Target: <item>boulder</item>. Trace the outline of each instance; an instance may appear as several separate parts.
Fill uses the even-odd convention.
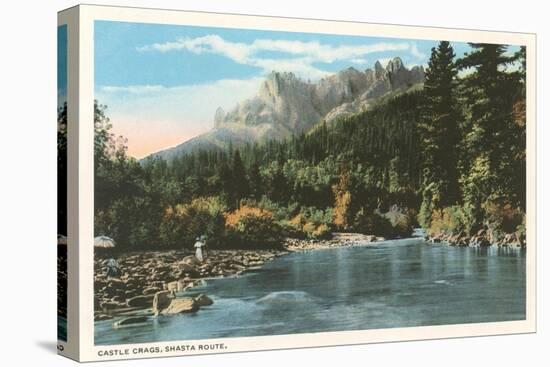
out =
[[[175,298],[170,302],[169,306],[161,311],[161,314],[166,315],[195,312],[199,309],[199,305],[197,303],[193,298],[189,297],[184,297],[182,298]]]
[[[113,302],[107,301],[105,302],[101,302],[100,304],[100,308],[106,310],[111,310],[119,307],[119,305],[117,302]]]
[[[213,304],[214,303],[213,300],[206,295],[204,294],[200,294],[196,297],[195,298],[195,302],[196,302],[198,306],[202,307],[203,306],[208,306]]]
[[[115,328],[132,325],[147,322],[148,319],[147,316],[133,316],[121,320],[114,323],[113,325]]]
[[[185,263],[194,267],[196,267],[200,265],[201,264],[199,260],[193,255],[189,255],[189,256],[184,257],[180,263]]]
[[[125,301],[125,297],[121,295],[116,295],[114,296],[113,296],[111,300],[114,302],[119,303],[124,303]]]
[[[127,305],[130,307],[147,308],[152,307],[152,303],[153,301],[154,295],[142,295],[140,296],[136,296],[131,298],[127,300]]]
[[[169,306],[172,300],[170,296],[172,292],[170,291],[164,290],[166,291],[160,291],[155,294],[153,300],[153,313],[158,315],[160,312]]]
[[[162,288],[154,287],[148,287],[143,290],[143,295],[147,295],[154,294],[160,291],[161,289]]]
[[[196,269],[195,266],[194,266],[188,262],[184,261],[182,261],[177,264],[177,265],[179,269],[182,273],[196,273]]]
[[[170,291],[171,292],[176,292],[178,289],[178,281],[174,281],[166,284],[166,290]]]
[[[112,319],[112,316],[104,314],[99,314],[94,317],[94,321],[100,321]]]

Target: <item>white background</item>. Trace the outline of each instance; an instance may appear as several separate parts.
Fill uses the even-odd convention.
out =
[[[37,2],[8,0],[3,3],[0,12],[0,124],[0,247],[0,306],[0,360],[3,365],[62,366],[77,364],[56,355],[56,137],[56,12],[76,4],[72,1],[53,0]],[[365,345],[361,346],[246,353],[102,363],[96,365],[127,366],[292,366],[300,364],[322,366],[349,364],[365,366],[498,366],[549,365],[549,326],[545,308],[549,294],[543,290],[547,273],[544,268],[545,248],[548,237],[549,217],[542,208],[548,207],[548,172],[543,166],[548,152],[548,127],[544,124],[548,110],[543,105],[548,79],[544,67],[549,61],[548,50],[543,43],[549,38],[548,14],[543,1],[486,1],[456,0],[451,2],[439,1],[359,1],[343,0],[322,2],[318,1],[279,0],[267,2],[250,0],[126,1],[95,1],[104,4],[310,18],[526,32],[538,33],[537,153],[538,159],[538,251],[537,256],[538,334]]]

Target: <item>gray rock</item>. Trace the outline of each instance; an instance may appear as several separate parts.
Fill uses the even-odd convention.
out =
[[[121,320],[114,323],[113,326],[116,328],[127,326],[144,323],[148,321],[148,320],[147,316],[133,316],[131,317],[125,318]]]
[[[185,313],[189,313],[198,311],[199,307],[197,303],[193,298],[189,297],[184,297],[182,298],[176,298],[172,299],[168,307],[162,310],[161,313],[163,315],[167,315]]]
[[[163,310],[169,306],[172,300],[171,297],[172,292],[170,291],[161,291],[156,293],[153,299],[153,312],[154,314],[158,314]]]
[[[155,287],[147,287],[149,288],[145,288],[142,293],[144,294],[142,295],[147,295],[154,294],[161,290],[161,288]]]
[[[102,314],[95,315],[94,320],[95,321],[102,321],[112,319],[113,317],[109,315],[103,314]]]
[[[172,148],[154,154],[153,157],[158,156],[169,160],[181,154],[203,149],[218,149],[225,146],[231,141],[234,146],[267,139],[281,139],[307,131],[323,120],[329,121],[370,108],[376,99],[390,92],[403,90],[424,81],[424,71],[422,67],[414,67],[410,70],[406,68],[400,58],[393,58],[385,69],[378,60],[374,66],[374,70],[369,69],[364,72],[349,68],[324,78],[315,83],[299,79],[292,73],[275,71],[269,74],[261,84],[257,95],[241,102],[227,112],[220,108],[216,110],[214,117],[214,129]]]
[[[119,303],[110,301],[100,302],[100,308],[106,310],[111,310],[119,307]]]
[[[139,295],[141,296],[136,296],[131,298],[127,300],[127,304],[129,307],[146,308],[152,307],[152,303],[153,301],[154,295]]]
[[[195,298],[195,302],[196,302],[198,306],[202,307],[203,306],[208,306],[213,304],[214,303],[213,300],[206,295],[204,294],[200,294],[196,297]]]

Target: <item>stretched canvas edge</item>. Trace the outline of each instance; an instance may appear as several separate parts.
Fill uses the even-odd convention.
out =
[[[77,295],[78,318],[71,323],[69,332],[77,332],[78,360],[85,361],[163,357],[183,355],[212,354],[212,350],[198,350],[182,352],[170,352],[151,355],[132,352],[135,348],[194,345],[223,344],[223,348],[215,353],[224,353],[389,342],[536,332],[536,185],[536,110],[536,38],[535,34],[395,25],[259,16],[104,6],[80,5],[78,9],[78,86],[78,111],[72,111],[78,115],[78,193],[78,229],[77,258],[69,265],[72,276],[78,271],[77,284],[78,292],[70,292]],[[230,28],[337,34],[435,40],[468,41],[522,45],[527,46],[527,83],[526,87],[527,141],[527,235],[528,248],[526,258],[526,319],[519,321],[414,327],[251,337],[194,340],[102,346],[94,346],[93,293],[93,222],[94,214],[93,133],[94,61],[93,26],[95,20],[164,24],[206,26]],[[99,357],[98,353],[107,349],[120,349],[120,354],[129,349],[129,355]],[[72,107],[76,105],[74,97],[70,99]]]

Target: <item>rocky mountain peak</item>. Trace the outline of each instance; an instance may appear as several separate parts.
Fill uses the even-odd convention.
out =
[[[380,61],[375,61],[374,69],[368,69],[364,72],[349,67],[312,83],[304,81],[291,72],[282,72],[274,71],[268,74],[261,85],[257,96],[239,103],[235,108],[226,113],[221,108],[217,109],[214,118],[214,125],[217,129],[225,124],[237,124],[249,126],[259,126],[263,124],[273,124],[286,131],[297,133],[308,129],[313,123],[317,122],[334,109],[342,105],[358,101],[356,104],[365,106],[366,100],[376,98],[393,90],[404,88],[423,81],[425,71],[420,67],[416,67],[410,70],[405,67],[400,57],[394,57],[384,69]],[[350,109],[348,105],[345,111],[356,111],[355,107]]]
[[[386,71],[389,73],[395,73],[400,71],[405,68],[405,67],[401,59],[402,58],[396,57],[391,60],[388,63],[386,67]]]
[[[257,96],[240,102],[233,108],[227,111],[218,106],[213,117],[214,129],[166,151],[156,154],[166,157],[172,157],[195,149],[221,147],[230,141],[237,145],[267,139],[282,139],[291,135],[307,131],[321,121],[330,122],[364,110],[373,105],[379,97],[392,93],[406,90],[415,84],[424,81],[424,70],[420,65],[409,69],[405,66],[400,58],[395,57],[384,68],[379,61],[375,62],[373,69],[368,69],[363,72],[351,67],[342,70],[312,83],[301,79],[291,72],[270,72],[261,84]]]
[[[269,101],[275,103],[276,99],[284,94],[292,93],[296,90],[300,90],[306,88],[306,83],[298,78],[297,78],[295,74],[291,72],[281,72],[273,71],[267,75],[265,81],[261,84],[258,96],[266,101]]]
[[[378,60],[375,62],[374,69],[375,78],[378,79],[382,78],[386,73],[386,71],[380,62]]]

